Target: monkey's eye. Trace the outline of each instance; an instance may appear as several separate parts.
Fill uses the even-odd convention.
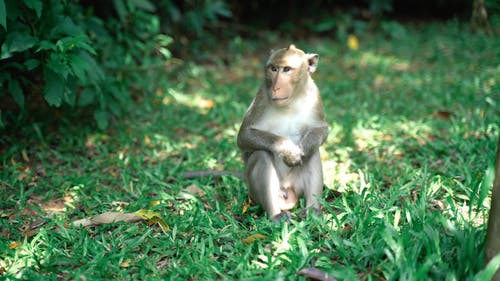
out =
[[[277,72],[278,71],[278,67],[274,65],[272,65],[271,64],[270,69],[272,72]]]
[[[283,72],[289,72],[291,69],[291,67],[287,66],[286,65],[283,69]]]

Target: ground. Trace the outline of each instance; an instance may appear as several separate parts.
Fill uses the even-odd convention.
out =
[[[84,119],[52,115],[0,136],[0,278],[31,280],[86,280],[105,279],[122,280],[305,279],[296,272],[312,265],[340,280],[481,280],[485,231],[500,120],[500,38],[471,33],[465,23],[453,22],[395,26],[384,31],[346,39],[310,38],[293,42],[298,48],[320,54],[319,66],[314,78],[322,94],[331,134],[321,149],[324,166],[325,192],[320,200],[323,210],[318,217],[300,217],[300,205],[289,224],[275,225],[268,220],[262,210],[249,202],[244,181],[232,176],[188,180],[181,178],[184,171],[206,169],[242,171],[242,164],[235,140],[242,116],[262,81],[262,65],[268,49],[277,47],[274,42],[235,40],[228,50],[230,64],[199,65],[170,61],[162,74],[145,73],[144,83],[157,85],[156,89],[136,95],[136,107],[105,130],[100,130]],[[71,222],[107,212],[133,213],[140,210],[155,211],[157,221],[121,222],[76,228]]]

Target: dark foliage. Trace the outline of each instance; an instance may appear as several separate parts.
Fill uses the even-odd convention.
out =
[[[25,121],[25,113],[35,108],[80,108],[82,112],[91,112],[100,128],[104,128],[113,116],[118,117],[133,104],[131,93],[145,93],[154,91],[154,85],[141,85],[142,78],[174,55],[187,59],[201,59],[222,40],[239,36],[259,36],[262,30],[273,30],[292,37],[304,37],[312,34],[327,34],[343,40],[350,34],[359,34],[377,27],[387,28],[381,21],[383,16],[438,18],[467,17],[470,13],[471,0],[413,1],[392,0],[314,1],[304,5],[303,1],[294,0],[285,2],[275,0],[265,1],[260,0],[233,2],[221,0],[190,0],[186,1],[164,0],[153,1],[147,0],[84,1],[68,0],[0,0],[0,103],[0,129],[15,120]],[[494,11],[500,10],[498,4],[492,0],[487,0],[486,6]]]

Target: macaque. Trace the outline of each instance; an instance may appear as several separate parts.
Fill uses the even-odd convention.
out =
[[[323,186],[322,164],[320,157],[319,146],[325,142],[329,132],[319,91],[310,74],[316,70],[319,58],[318,54],[307,54],[293,45],[271,52],[270,56],[265,65],[265,80],[247,111],[238,134],[237,143],[242,153],[245,166],[244,177],[249,190],[249,197],[264,209],[272,221],[279,222],[283,216],[290,217],[289,210],[293,208],[300,196],[304,194],[307,210],[319,214],[320,208],[317,197],[321,195]]]

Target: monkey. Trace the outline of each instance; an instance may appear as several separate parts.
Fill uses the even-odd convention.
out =
[[[266,211],[270,219],[275,222],[280,222],[283,216],[290,218],[289,210],[294,207],[300,196],[304,195],[306,203],[306,210],[319,214],[320,208],[317,197],[321,195],[323,187],[323,177],[319,146],[325,142],[329,132],[328,124],[325,119],[325,115],[319,90],[311,76],[318,66],[319,54],[308,54],[291,44],[286,48],[272,51],[265,65],[265,77],[261,86],[246,112],[237,136],[237,144],[242,153],[244,165],[244,179],[248,188],[249,197]]]

